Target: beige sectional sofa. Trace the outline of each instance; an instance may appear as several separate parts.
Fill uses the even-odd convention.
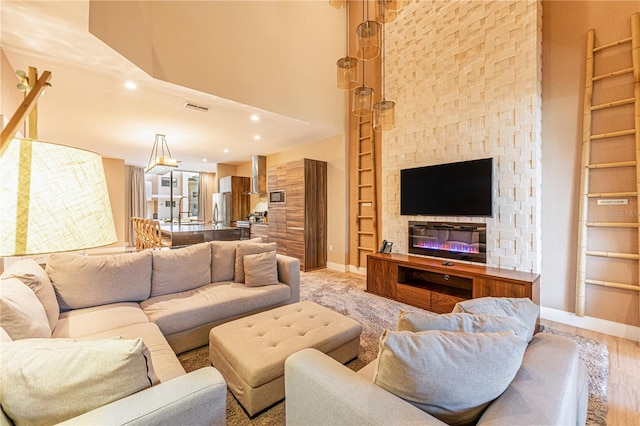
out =
[[[225,424],[226,385],[218,370],[210,367],[186,374],[175,354],[208,344],[208,332],[214,326],[230,320],[298,301],[300,280],[298,260],[274,253],[275,246],[252,241],[242,242],[216,241],[173,250],[158,250],[112,256],[82,256],[64,253],[49,256],[45,271],[31,259],[13,263],[2,275],[2,350],[7,359],[11,359],[7,352],[13,345],[7,341],[21,342],[25,346],[46,339],[101,342],[105,339],[142,340],[150,381],[159,383],[68,420],[69,423],[97,424],[107,422],[111,424]],[[12,378],[11,363],[2,361],[2,424],[12,424],[12,412],[4,403],[15,396],[16,389],[6,382]],[[82,361],[75,359],[60,376],[74,379]],[[14,345],[14,358],[23,349]],[[15,363],[23,363],[23,359],[14,359]],[[156,377],[151,381],[151,369]],[[76,395],[83,398],[81,389]]]
[[[536,316],[531,316],[528,335],[508,333],[478,333],[469,328],[455,333],[442,328],[440,318],[473,315],[460,310],[430,321],[438,327],[427,330],[419,327],[406,328],[401,314],[397,331],[390,333],[400,340],[404,340],[407,346],[395,345],[390,356],[388,341],[381,339],[380,350],[387,349],[382,362],[380,357],[356,373],[315,349],[305,349],[290,356],[285,362],[286,414],[288,425],[387,425],[391,424],[414,425],[476,424],[481,425],[584,425],[587,417],[588,390],[586,369],[579,357],[579,346],[572,340],[545,333],[532,334]],[[508,367],[510,355],[500,353],[515,350],[514,344],[506,342],[503,347],[494,345],[507,339],[520,348],[512,367],[513,374],[503,381],[505,387],[489,398],[472,413],[473,421],[462,416],[468,415],[452,399],[460,398],[464,403],[482,395]],[[389,368],[388,357],[398,357],[405,352],[413,369]],[[487,331],[487,319],[483,313],[473,318]],[[391,372],[396,388],[391,392],[385,372]],[[428,405],[423,399],[439,399],[442,405]],[[424,387],[414,386],[423,379],[432,383]],[[474,341],[486,341],[487,346],[476,345]],[[416,342],[429,342],[421,348]],[[469,303],[483,303],[479,298]],[[398,387],[404,388],[404,393],[397,392]],[[505,323],[507,329],[513,330],[512,326]]]

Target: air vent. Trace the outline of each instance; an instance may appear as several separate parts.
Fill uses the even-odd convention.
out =
[[[184,108],[187,108],[196,110],[204,112],[207,112],[209,109],[209,107],[189,102],[185,102],[183,105]]]

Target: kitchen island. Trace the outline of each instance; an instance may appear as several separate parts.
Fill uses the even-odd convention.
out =
[[[243,239],[243,229],[236,227],[231,227],[220,225],[186,222],[181,224],[175,223],[161,223],[160,226],[162,235],[170,240],[172,246],[181,246],[201,243],[207,241],[222,241],[239,240]]]

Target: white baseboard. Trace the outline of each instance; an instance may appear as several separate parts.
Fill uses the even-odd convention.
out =
[[[579,317],[573,313],[551,308],[541,307],[540,312],[541,318],[577,327],[611,335],[635,341],[640,342],[640,327],[633,326],[606,320],[590,317]]]
[[[361,275],[366,276],[366,272],[367,272],[366,268],[362,267],[357,267],[353,265],[349,265],[349,267],[348,271],[351,273],[353,273]]]
[[[327,269],[336,270],[334,271],[343,272],[347,272],[347,268],[346,265],[338,263],[332,262],[327,262],[327,266],[326,264]]]

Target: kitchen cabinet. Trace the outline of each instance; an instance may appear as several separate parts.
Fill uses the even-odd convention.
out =
[[[262,242],[265,243],[269,242],[268,233],[268,224],[262,223],[250,223],[250,238],[258,238],[258,237],[262,238]]]
[[[326,267],[327,255],[327,162],[308,159],[302,159],[295,161],[281,164],[271,167],[267,173],[269,191],[278,190],[285,190],[285,203],[269,203],[269,229],[268,234],[270,242],[276,242],[278,252],[299,259],[301,268],[304,271]]]
[[[250,198],[248,193],[251,189],[251,178],[242,176],[226,176],[219,179],[219,192],[223,194],[223,206],[218,206],[224,211],[219,211],[219,214],[223,219],[224,224],[233,226],[238,221],[246,220],[250,212]]]

